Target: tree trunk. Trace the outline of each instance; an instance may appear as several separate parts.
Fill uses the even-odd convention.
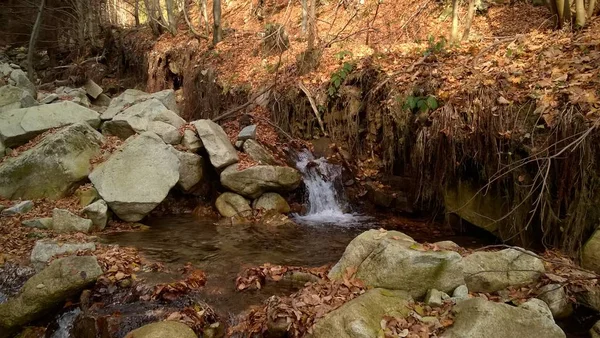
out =
[[[301,27],[303,35],[306,35],[307,31],[308,14],[308,10],[307,5],[308,7],[307,0],[301,0],[302,10],[302,22]]]
[[[586,12],[584,2],[584,0],[575,0],[576,14],[576,26],[580,28],[585,26],[586,20]]]
[[[310,4],[308,18],[308,48],[307,46],[308,51],[310,51],[314,50],[315,46],[316,36],[316,7],[317,3],[316,0],[310,0]]]
[[[176,11],[173,1],[174,0],[166,0],[167,20],[168,20],[167,24],[169,31],[172,35],[176,35],[177,30],[176,15],[175,11]]]
[[[204,23],[205,29],[205,33],[208,38],[210,31],[210,25],[208,17],[207,8],[207,1],[205,0],[200,0],[200,8],[202,15],[202,16],[204,19],[205,25]]]
[[[135,0],[134,9],[134,13],[135,25],[137,28],[140,24],[139,15],[139,0]]]
[[[27,57],[28,77],[33,84],[34,80],[34,73],[33,60],[33,56],[35,52],[35,45],[37,41],[42,20],[46,0],[41,0],[38,10],[37,16],[32,31],[30,38]]]
[[[148,23],[152,31],[155,36],[159,36],[161,34],[161,30],[159,24],[157,23],[157,19],[155,11],[155,0],[144,0],[144,4],[145,4]]]
[[[221,15],[221,0],[214,0],[213,3],[213,20],[214,24],[213,31],[213,44],[215,45],[219,43],[222,39]]]
[[[568,26],[572,25],[571,24],[571,0],[563,0],[563,25],[565,24]]]
[[[475,12],[475,0],[470,0],[468,9],[467,20],[465,24],[465,29],[462,37],[462,41],[467,41],[469,37],[471,27]]]
[[[595,11],[596,4],[596,0],[590,0],[588,6],[589,6],[587,12],[587,17],[590,18],[594,15]]]
[[[458,42],[459,36],[459,15],[458,10],[459,4],[459,0],[453,0],[452,5],[452,22],[451,41],[454,42]]]

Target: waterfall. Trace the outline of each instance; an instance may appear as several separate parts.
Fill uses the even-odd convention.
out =
[[[80,308],[74,308],[76,309],[66,312],[60,316],[57,322],[58,324],[58,329],[52,334],[51,338],[67,338],[71,337],[71,332],[70,332],[73,327],[75,321],[81,312]]]

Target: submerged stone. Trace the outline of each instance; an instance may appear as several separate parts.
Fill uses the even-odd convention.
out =
[[[128,333],[125,338],[191,338],[198,338],[191,328],[181,322],[171,321],[164,321],[146,325]]]

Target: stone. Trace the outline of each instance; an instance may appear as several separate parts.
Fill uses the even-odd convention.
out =
[[[355,277],[361,280],[368,287],[404,290],[410,293],[412,297],[419,298],[425,296],[429,289],[435,289],[447,293],[452,292],[456,287],[465,284],[460,255],[452,251],[423,251],[418,243],[408,236],[398,231],[386,231],[370,230],[363,233],[351,241],[338,263],[332,268],[329,274],[330,279],[342,280],[347,269],[356,269]]]
[[[5,76],[3,77],[9,76],[13,69],[8,63],[0,63],[0,76]]]
[[[91,79],[88,79],[84,85],[83,87],[86,92],[86,94],[93,98],[93,99],[97,99],[103,92],[103,89]]]
[[[460,285],[453,291],[452,296],[455,300],[459,300],[466,299],[469,297],[469,291],[467,286],[465,285]]]
[[[203,146],[202,142],[195,132],[191,130],[187,129],[185,129],[181,144],[190,151],[192,152],[196,152],[202,148],[203,148]]]
[[[4,157],[6,152],[6,148],[2,142],[0,140],[0,158]]]
[[[200,120],[192,122],[195,127],[200,138],[209,156],[209,159],[212,165],[218,170],[223,169],[233,164],[238,162],[238,157],[236,151],[222,127],[210,120]]]
[[[82,189],[78,189],[75,193],[79,200],[79,204],[82,208],[87,206],[94,202],[95,201],[100,198],[100,197],[97,190],[93,187],[88,187],[90,188]]]
[[[31,210],[34,206],[34,202],[28,200],[27,201],[23,201],[16,204],[9,208],[7,208],[2,211],[2,215],[7,216],[11,216],[21,214],[25,214]]]
[[[231,165],[221,173],[220,178],[222,185],[239,194],[253,199],[257,198],[266,192],[288,192],[294,190],[300,185],[302,177],[296,169],[289,167],[279,166],[259,165],[238,171],[237,165]]]
[[[91,105],[90,101],[86,93],[85,89],[81,88],[77,88],[73,89],[70,89],[65,91],[65,95],[71,97],[70,101],[77,104],[87,108],[89,108]]]
[[[220,214],[224,217],[232,217],[237,216],[244,217],[248,217],[252,215],[252,209],[248,200],[241,196],[237,194],[229,192],[225,192],[218,197],[215,203],[216,207]]]
[[[104,139],[99,133],[88,125],[80,123],[69,126],[46,137],[38,144],[16,157],[7,159],[0,164],[0,196],[10,199],[25,198],[41,198],[58,199],[71,193],[78,184],[87,177],[90,171],[90,160],[100,155],[100,148]]]
[[[256,132],[257,126],[255,125],[249,125],[245,127],[239,132],[237,139],[239,141],[243,141],[248,140],[250,139],[255,140],[256,136]]]
[[[185,192],[190,192],[197,184],[201,182],[204,177],[204,158],[194,153],[184,152],[176,150],[172,148],[179,160],[179,179],[177,183],[178,187]]]
[[[36,136],[50,129],[57,128],[78,123],[87,123],[94,128],[99,127],[100,121],[98,113],[94,111],[68,101],[12,110],[0,113],[0,140],[8,147],[18,146],[25,143]]]
[[[587,241],[584,245],[582,250],[581,257],[581,265],[585,268],[593,271],[600,274],[600,229],[597,229]]]
[[[110,105],[111,99],[109,96],[103,93],[102,93],[95,99],[91,102],[93,105],[103,107],[107,107]]]
[[[153,121],[148,124],[148,131],[153,132],[159,136],[165,143],[169,144],[176,145],[181,143],[182,135],[180,134],[178,129],[171,125],[161,121]]]
[[[260,164],[276,165],[278,163],[275,159],[272,154],[256,141],[251,139],[249,139],[244,142],[243,147],[244,152],[250,156],[254,160]]]
[[[368,199],[376,206],[384,208],[389,208],[392,204],[394,202],[395,198],[392,193],[383,189],[378,186],[378,183],[374,182],[367,182],[366,184]]]
[[[67,210],[55,208],[53,209],[52,222],[53,224],[52,229],[56,232],[60,233],[73,232],[80,232],[87,233],[91,231],[93,225],[92,220],[82,218],[74,214]]]
[[[17,87],[10,85],[7,85],[0,87],[0,113],[6,112],[11,110],[31,107],[36,105],[38,103],[36,101],[27,90]]]
[[[51,93],[47,95],[41,100],[40,99],[40,104],[49,104],[54,102],[54,101],[58,100],[59,96],[58,95],[54,93]]]
[[[545,271],[543,262],[532,253],[521,249],[506,249],[501,251],[491,252],[475,252],[463,258],[463,265],[466,284],[471,292],[495,292],[506,288],[510,286],[520,286],[535,282],[538,280]]]
[[[313,330],[313,338],[343,338],[378,337],[381,330],[381,320],[386,316],[403,318],[409,315],[410,311],[408,306],[412,299],[409,294],[403,291],[379,289],[372,289],[360,296],[348,302],[337,309],[329,313],[315,323]]]
[[[106,226],[108,219],[108,206],[105,201],[100,199],[85,207],[81,212],[92,222],[94,230],[99,231],[103,230]]]
[[[589,331],[590,335],[591,338],[600,338],[600,321],[597,321],[594,325]]]
[[[95,251],[96,247],[94,243],[61,243],[54,240],[38,240],[35,244],[30,256],[30,260],[35,269],[39,271],[54,257],[59,255],[72,254],[78,251]]]
[[[169,110],[178,114],[178,109],[176,102],[175,94],[173,90],[165,90],[152,94],[133,89],[128,89],[117,97],[112,99],[106,111],[101,116],[101,120],[110,120],[130,106],[153,98],[159,101]]]
[[[46,217],[44,218],[40,218],[25,220],[20,223],[24,226],[25,226],[33,228],[44,229],[51,229],[53,225],[51,217]]]
[[[522,308],[516,307],[506,304],[487,301],[482,298],[474,298],[460,302],[452,309],[455,313],[454,324],[445,331],[440,338],[487,338],[491,337],[548,338],[562,338],[566,337],[564,333],[554,321],[537,312]]]
[[[27,90],[32,97],[37,97],[37,90],[35,85],[28,79],[27,74],[23,71],[19,69],[16,69],[11,72],[10,77],[13,81],[15,81],[17,87]]]
[[[561,319],[569,317],[573,312],[573,306],[570,302],[568,297],[565,291],[565,287],[559,284],[549,284],[542,287],[538,290],[538,294],[537,298],[545,302],[549,308],[551,312],[553,317],[557,319]]]
[[[536,312],[545,317],[553,321],[553,317],[552,313],[547,304],[543,301],[539,299],[535,298],[532,298],[518,306],[521,308]]]
[[[161,322],[153,323],[145,325],[128,333],[125,338],[192,338],[198,338],[191,328],[181,322],[171,321],[163,321]]]
[[[236,141],[234,147],[238,150],[243,151],[243,147],[244,141],[238,141],[240,140]]]
[[[9,337],[21,327],[48,314],[61,307],[68,298],[76,296],[85,288],[93,284],[102,274],[102,270],[94,256],[73,256],[55,260],[47,267],[32,277],[26,282],[17,296],[0,305],[0,338]]]
[[[443,241],[435,242],[434,245],[436,246],[440,249],[442,250],[453,251],[460,249],[460,246],[454,242],[449,240],[445,240],[447,241]]]
[[[430,289],[427,293],[424,300],[425,304],[432,306],[439,306],[443,305],[445,299],[449,299],[449,297],[446,293],[439,291],[435,289]]]
[[[103,163],[96,167],[88,177],[104,201],[106,201],[110,208],[120,219],[130,222],[136,222],[142,219],[164,200],[170,190],[179,180],[179,161],[177,157],[163,141],[155,133],[147,132],[129,139],[125,142],[120,151],[116,152]]]
[[[280,195],[276,193],[265,193],[253,202],[253,208],[257,210],[262,209],[266,211],[274,210],[280,213],[286,214],[290,212],[290,207],[286,200]]]

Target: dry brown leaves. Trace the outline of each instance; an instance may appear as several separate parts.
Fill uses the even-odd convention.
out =
[[[142,267],[142,261],[136,249],[124,247],[113,246],[97,245],[97,248],[94,254],[98,259],[98,261],[104,272],[103,276],[100,277],[98,282],[106,285],[110,285],[119,283],[121,285],[131,284],[131,282],[136,280],[136,273],[140,271]],[[130,280],[127,282],[122,282],[125,280]]]
[[[206,274],[201,270],[193,268],[189,262],[183,270],[185,277],[183,280],[166,284],[160,284],[155,287],[150,299],[160,299],[172,301],[183,295],[201,288],[206,284]]]
[[[16,157],[26,151],[31,149],[41,142],[45,137],[50,135],[61,129],[59,128],[54,128],[49,130],[48,130],[32,139],[25,144],[13,149],[7,152],[5,157],[0,157],[0,163],[9,157]]]
[[[122,146],[124,142],[123,140],[116,136],[105,136],[105,140],[100,149],[101,153],[97,156],[91,159],[90,162],[92,169],[101,163],[105,161],[108,157]]]
[[[414,302],[410,303],[409,307],[411,311],[408,317],[384,317],[381,322],[381,328],[386,338],[398,337],[417,338],[421,338],[438,337],[440,333],[453,324],[454,320],[454,316],[452,310],[454,303],[451,301],[447,301],[442,306],[436,307],[432,307],[419,302]]]
[[[313,268],[275,265],[266,263],[258,267],[248,268],[241,272],[236,279],[236,288],[238,291],[258,289],[261,289],[264,284],[269,281],[273,281],[276,282],[282,280],[287,273],[294,272],[300,272],[312,275],[318,278],[325,278],[330,267],[329,265]]]

